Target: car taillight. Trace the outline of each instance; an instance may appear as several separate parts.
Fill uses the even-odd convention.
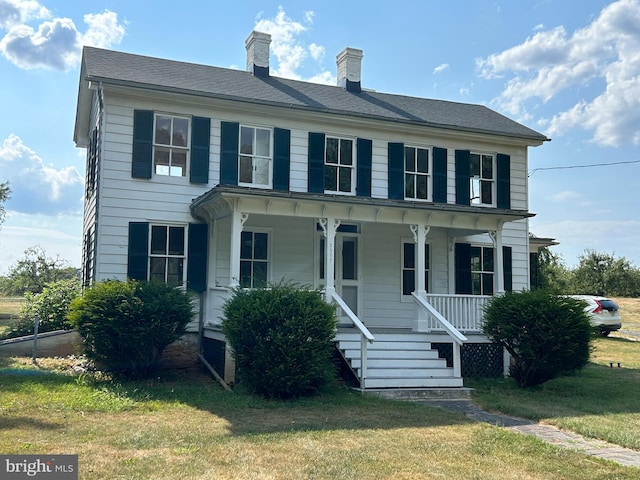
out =
[[[598,300],[594,300],[597,306],[593,313],[599,313],[603,311],[603,308],[601,304]]]

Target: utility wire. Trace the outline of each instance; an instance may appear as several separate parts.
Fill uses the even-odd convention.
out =
[[[569,169],[586,168],[595,167],[616,165],[625,164],[631,164],[640,163],[640,160],[635,160],[633,161],[623,161],[608,163],[603,163],[583,165],[560,166],[550,167],[542,167],[531,170],[528,175],[530,177],[537,171],[550,170]]]

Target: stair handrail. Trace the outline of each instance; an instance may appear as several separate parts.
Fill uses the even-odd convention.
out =
[[[332,298],[344,312],[361,334],[369,343],[373,343],[375,339],[374,335],[371,333],[358,317],[350,308],[337,292],[332,292]]]
[[[467,337],[464,335],[449,322],[445,317],[429,303],[425,299],[420,297],[414,292],[411,293],[417,303],[424,308],[440,323],[447,333],[458,345],[462,345],[463,343],[467,341]]]

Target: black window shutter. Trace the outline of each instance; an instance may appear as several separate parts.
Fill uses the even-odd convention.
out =
[[[368,139],[358,138],[357,141],[357,180],[356,195],[362,197],[371,197],[372,153],[372,141]]]
[[[541,286],[539,284],[538,265],[539,267],[538,258],[538,252],[533,252],[529,254],[530,272],[530,287],[532,290],[536,289]]]
[[[471,245],[464,243],[455,243],[455,284],[456,294],[472,294],[471,262]]]
[[[388,198],[404,200],[404,144],[390,142],[388,145]]]
[[[188,236],[187,267],[187,289],[198,292],[202,292],[206,290],[207,255],[208,235],[208,224],[202,223],[189,224]]]
[[[309,132],[308,137],[308,192],[313,193],[324,193],[324,161],[325,139],[325,135],[322,133]]]
[[[497,207],[507,209],[511,208],[510,199],[510,155],[497,154]]]
[[[290,130],[278,128],[274,128],[274,158],[273,181],[273,186],[274,190],[289,191],[290,187]]]
[[[235,122],[221,122],[221,143],[220,166],[220,184],[225,185],[238,185],[238,153],[239,131],[239,123]]]
[[[470,150],[455,150],[455,157],[456,179],[456,204],[463,205],[470,205]]]
[[[447,203],[447,149],[445,148],[433,147],[433,202],[438,203]]]
[[[151,179],[152,173],[153,128],[154,122],[154,112],[147,110],[134,110],[133,141],[132,166],[131,174],[133,178]]]
[[[193,183],[208,183],[209,165],[210,133],[210,119],[202,117],[192,117],[192,124],[191,148],[190,171],[190,181]]]
[[[503,246],[503,260],[504,282],[504,287],[505,291],[511,292],[513,290],[512,269],[512,247],[508,246]]]
[[[148,252],[149,224],[146,222],[129,222],[128,252],[127,277],[129,278],[141,281],[147,281]]]

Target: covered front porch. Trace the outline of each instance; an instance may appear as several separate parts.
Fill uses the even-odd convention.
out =
[[[480,272],[480,281],[491,282],[491,293],[504,291],[503,226],[529,215],[519,212],[447,205],[417,204],[379,199],[278,192],[219,186],[194,201],[191,208],[194,216],[209,224],[208,288],[203,297],[201,332],[204,337],[221,340],[220,331],[222,307],[233,287],[259,287],[282,279],[322,291],[327,301],[336,305],[340,322],[336,337],[337,347],[357,378],[360,388],[443,387],[462,387],[463,370],[460,350],[464,344],[488,342],[481,334],[482,307],[490,296],[456,293],[456,243],[473,238],[493,251],[492,272]]]

